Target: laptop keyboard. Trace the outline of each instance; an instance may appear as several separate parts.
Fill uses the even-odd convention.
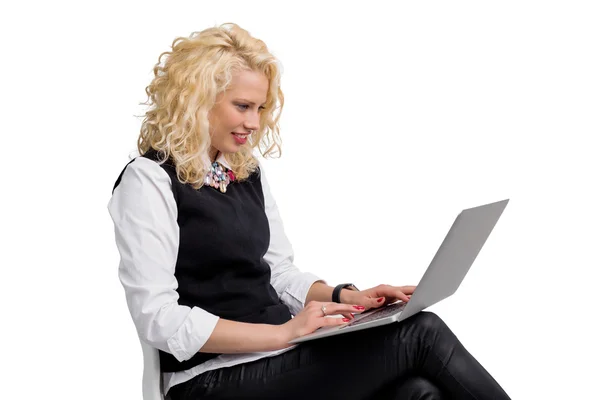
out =
[[[384,307],[378,308],[373,311],[369,310],[366,314],[356,314],[354,320],[350,322],[344,326],[354,326],[369,322],[390,316],[395,314],[404,309],[407,303],[402,302],[398,302]]]

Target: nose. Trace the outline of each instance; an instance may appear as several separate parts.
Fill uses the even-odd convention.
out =
[[[244,125],[246,130],[258,130],[260,126],[260,114],[257,112],[253,113],[249,113],[251,114],[245,122]]]

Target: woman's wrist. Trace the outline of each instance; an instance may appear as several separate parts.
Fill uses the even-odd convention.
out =
[[[344,289],[341,290],[340,295],[340,302],[344,304],[355,304],[354,297],[358,292],[354,290],[344,288]]]
[[[334,287],[329,286],[323,281],[315,281],[311,286],[308,293],[306,298],[305,305],[312,301],[331,302],[333,293]],[[354,298],[354,294],[359,291],[347,288],[343,288],[340,292],[340,303],[353,304],[352,299]]]
[[[308,292],[306,297],[305,304],[306,305],[311,301],[315,301],[330,302],[334,288],[328,285],[323,281],[315,281],[311,286]]]
[[[293,346],[295,344],[289,344],[289,341],[293,339],[286,324],[280,325],[273,325],[274,331],[273,329],[273,333],[275,348],[272,350],[280,350],[289,347]]]

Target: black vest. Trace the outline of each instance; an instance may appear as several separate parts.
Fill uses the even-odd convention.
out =
[[[196,306],[225,319],[242,322],[280,325],[292,319],[288,307],[279,300],[276,292],[270,283],[271,269],[262,257],[267,252],[270,240],[269,226],[264,207],[264,201],[259,168],[247,180],[230,182],[225,193],[206,185],[197,190],[188,184],[181,184],[177,178],[175,167],[168,161],[160,166],[170,175],[172,189],[177,206],[180,238],[175,274],[178,283],[179,305]],[[188,360],[180,362],[171,354],[159,351],[162,372],[173,372],[189,369],[219,355],[215,353],[198,353]],[[142,156],[157,161],[157,151],[151,150]],[[113,192],[120,182],[125,166],[113,188]]]

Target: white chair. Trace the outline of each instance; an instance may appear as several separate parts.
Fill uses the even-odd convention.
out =
[[[162,388],[163,381],[160,369],[160,363],[158,350],[146,343],[140,340],[143,354],[144,365],[143,372],[142,382],[143,400],[170,400],[169,396],[164,396]]]

